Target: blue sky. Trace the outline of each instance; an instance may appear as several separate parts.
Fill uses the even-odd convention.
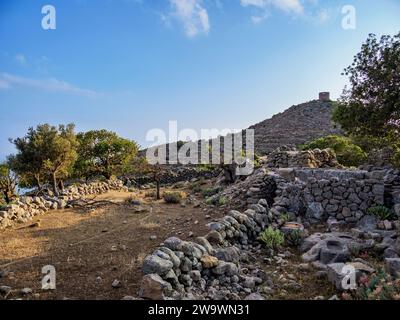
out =
[[[400,31],[400,2],[396,0],[348,0],[344,1],[312,0],[45,0],[0,0],[0,158],[14,151],[7,138],[24,135],[28,127],[47,122],[53,124],[75,122],[78,131],[101,128],[112,130],[145,146],[146,131],[153,128],[168,128],[168,120],[177,120],[179,128],[220,128],[245,128],[293,105],[316,98],[319,91],[330,91],[335,99],[339,96],[346,80],[340,73],[350,63],[369,33],[392,34]],[[42,30],[42,7],[49,4],[56,8],[56,30]],[[351,4],[356,10],[356,28],[349,30],[342,29],[342,7]]]

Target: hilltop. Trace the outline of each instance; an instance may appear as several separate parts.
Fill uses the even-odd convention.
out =
[[[248,129],[255,129],[255,149],[258,154],[263,155],[271,152],[282,145],[292,145],[297,146],[321,137],[332,134],[338,134],[342,131],[334,125],[331,119],[331,113],[334,107],[334,103],[329,100],[323,100],[319,99],[293,106],[283,112],[275,115],[271,118],[254,125]]]

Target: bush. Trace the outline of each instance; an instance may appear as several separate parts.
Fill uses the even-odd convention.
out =
[[[276,230],[274,229],[270,226],[260,234],[259,239],[261,241],[265,244],[268,249],[276,249],[282,245],[283,245],[285,239],[284,235],[280,230]]]
[[[316,140],[300,147],[304,150],[321,149],[325,149],[329,148],[333,150],[337,157],[338,162],[343,165],[348,167],[353,166],[358,166],[365,162],[367,158],[366,153],[349,138],[343,136],[331,135]]]
[[[199,193],[203,191],[203,189],[200,181],[198,181],[194,183],[190,186],[190,190],[191,189],[193,193]]]
[[[294,230],[286,234],[285,239],[286,243],[290,246],[297,247],[302,243],[303,239],[303,232],[300,230]]]
[[[163,198],[166,203],[172,204],[176,204],[181,202],[183,198],[183,194],[180,192],[164,192],[163,194]]]
[[[369,300],[400,300],[400,279],[392,280],[391,276],[386,273],[382,270],[378,270],[378,272],[368,276],[364,275],[360,280],[360,285],[355,291],[350,294],[348,293],[344,293],[343,296],[344,299]]]
[[[209,197],[206,201],[207,204],[209,205],[222,206],[226,204],[227,202],[227,201],[226,197],[222,196],[212,196],[214,197]]]
[[[381,219],[382,220],[387,220],[392,218],[393,214],[390,209],[382,205],[378,205],[370,208],[367,210],[368,214],[373,215]]]
[[[219,193],[222,189],[220,187],[217,187],[213,188],[208,188],[204,190],[203,189],[202,195],[206,198],[211,197]]]

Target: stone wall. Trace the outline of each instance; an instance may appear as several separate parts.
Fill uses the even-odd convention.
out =
[[[257,293],[257,286],[265,280],[265,275],[262,270],[246,265],[246,251],[254,247],[253,240],[270,224],[272,216],[268,212],[269,207],[266,200],[261,200],[256,204],[250,205],[246,211],[242,212],[232,210],[223,219],[209,224],[210,232],[204,237],[199,237],[193,242],[183,241],[175,237],[167,239],[155,252],[146,258],[142,269],[144,274],[139,295],[146,299],[228,299],[232,300],[261,298]]]
[[[169,165],[165,166],[165,170],[160,175],[160,183],[164,185],[168,185],[200,178],[210,179],[216,177],[221,173],[221,169],[218,167],[212,170],[202,170],[194,166],[181,166],[179,165],[175,166]],[[142,186],[148,184],[154,183],[154,177],[150,176],[127,177],[123,179],[127,182],[124,183],[128,186]]]
[[[51,193],[43,196],[22,196],[12,204],[8,205],[3,211],[0,211],[0,230],[6,229],[17,223],[25,223],[37,216],[45,213],[50,210],[64,209],[64,208],[69,206],[69,202],[80,198],[86,195],[99,194],[107,192],[110,190],[123,190],[127,191],[127,189],[120,180],[112,180],[114,181],[102,182],[94,182],[87,184],[73,185],[66,188],[59,197],[55,197]]]
[[[293,217],[304,217],[312,222],[325,221],[330,217],[350,223],[358,222],[367,212],[368,208],[378,205],[384,205],[397,211],[400,201],[400,172],[396,170],[383,170],[370,172],[358,170],[333,170],[311,169],[282,169],[277,172],[280,177],[278,188],[272,210],[273,214],[278,215],[288,213]]]

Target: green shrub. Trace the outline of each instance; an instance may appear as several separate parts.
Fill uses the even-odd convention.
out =
[[[183,198],[183,196],[181,192],[164,192],[163,194],[163,198],[166,203],[172,204],[176,204],[181,202]]]
[[[286,234],[285,239],[286,243],[290,246],[296,247],[300,245],[302,243],[303,239],[303,232],[300,230],[294,230]]]
[[[290,215],[287,213],[283,213],[279,216],[279,220],[280,220],[284,223],[289,222],[290,218]]]
[[[200,164],[197,166],[197,170],[200,172],[211,172],[215,170],[216,166],[212,164]]]
[[[207,198],[206,202],[208,205],[221,206],[225,205],[227,202],[227,201],[226,197],[222,196],[214,196]]]
[[[204,190],[203,189],[202,196],[206,198],[211,197],[219,193],[222,189],[221,187],[217,187],[213,188],[208,188]]]
[[[198,181],[194,183],[190,186],[190,189],[193,191],[191,192],[197,193],[201,193],[203,190],[202,185],[200,181]]]
[[[392,218],[393,214],[390,209],[382,205],[379,205],[369,208],[367,211],[368,214],[373,215],[381,219],[382,220],[387,220]]]
[[[367,156],[365,152],[349,138],[342,136],[331,135],[315,140],[300,147],[304,150],[321,149],[325,149],[329,148],[333,150],[337,157],[338,162],[343,165],[348,167],[353,166],[358,166],[365,162],[367,158]]]
[[[270,226],[260,234],[259,239],[261,241],[265,244],[267,248],[271,249],[275,249],[283,245],[285,239],[284,235],[280,230],[276,230],[274,229]]]

